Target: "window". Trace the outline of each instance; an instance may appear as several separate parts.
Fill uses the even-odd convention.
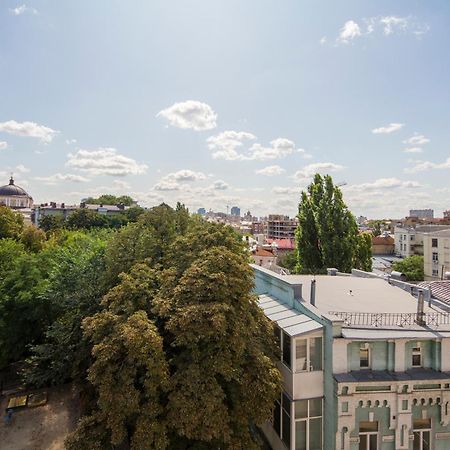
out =
[[[318,371],[322,370],[322,337],[315,337],[317,338],[296,339],[296,372],[309,371]]]
[[[437,269],[432,269],[432,276],[439,276],[439,270]]]
[[[432,259],[433,263],[437,263],[438,261],[438,254],[437,252],[433,252],[432,255]]]
[[[360,441],[359,446],[359,450],[378,450],[378,422],[376,421],[371,422],[365,421],[361,421],[359,425],[359,437]]]
[[[436,238],[432,238],[432,247],[437,248],[438,246],[438,239]]]
[[[422,367],[421,350],[421,346],[420,342],[419,342],[415,344],[412,349],[412,367]]]
[[[366,369],[370,368],[370,352],[369,345],[366,343],[360,345],[359,355],[360,363],[360,368],[362,369]]]
[[[282,354],[282,360],[285,365],[289,368],[291,368],[291,338],[288,334],[283,331],[283,335]]]
[[[413,450],[431,450],[431,419],[414,419],[413,422],[413,437],[414,435],[413,444]]]
[[[315,398],[313,399],[295,401],[295,450],[322,450],[322,398]]]
[[[280,399],[276,400],[274,408],[273,426],[275,431],[280,437],[289,449],[290,447],[291,436],[290,429],[291,431],[290,422],[290,414],[291,402],[285,393],[283,392]]]

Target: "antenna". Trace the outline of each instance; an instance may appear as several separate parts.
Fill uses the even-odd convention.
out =
[[[345,181],[340,181],[342,182],[338,182],[336,185],[337,187],[341,187],[347,185],[347,182]]]

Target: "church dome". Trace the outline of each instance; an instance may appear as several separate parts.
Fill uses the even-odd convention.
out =
[[[22,188],[14,184],[14,181],[12,177],[11,178],[9,184],[0,187],[0,195],[3,196],[28,196],[28,193]]]

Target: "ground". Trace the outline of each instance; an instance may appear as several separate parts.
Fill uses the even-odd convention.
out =
[[[70,385],[57,388],[47,389],[48,395],[48,401],[46,405],[34,408],[27,408],[15,411],[11,425],[5,425],[4,417],[7,400],[4,396],[0,398],[1,415],[0,432],[0,449],[17,450],[64,450],[64,440],[68,433],[74,429],[79,415],[79,402],[76,394]]]

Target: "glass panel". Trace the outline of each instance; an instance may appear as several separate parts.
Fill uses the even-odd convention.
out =
[[[360,440],[359,446],[359,450],[367,450],[367,448],[368,436],[364,434],[360,434],[359,436]]]
[[[322,370],[322,339],[320,336],[319,338],[315,338],[310,340],[310,370],[313,371],[317,371]]]
[[[281,409],[280,404],[277,400],[275,403],[274,410],[273,422],[273,426],[276,432],[280,437],[281,435],[281,424],[280,417],[281,419],[280,413],[281,415]]]
[[[300,400],[295,402],[295,418],[297,419],[306,418],[308,415],[308,409],[307,411],[308,401],[306,400]]]
[[[422,450],[430,450],[431,447],[430,442],[430,431],[423,431],[422,434]]]
[[[421,355],[419,354],[413,354],[412,359],[412,365],[418,367],[416,366],[421,366]]]
[[[374,432],[378,431],[378,422],[376,421],[371,422],[367,421],[361,421],[359,425],[359,431],[362,432]]]
[[[360,349],[360,367],[363,368],[368,368],[369,366],[369,349],[363,349]]]
[[[421,450],[421,439],[420,432],[414,432],[413,434],[414,438],[413,443],[413,450]]]
[[[309,417],[313,417],[322,416],[322,398],[316,398],[309,400]]]
[[[282,398],[282,407],[290,416],[290,404],[291,402],[289,398],[283,391]]]
[[[289,416],[283,408],[282,413],[282,439],[288,448],[290,448],[290,418]]]
[[[306,421],[297,421],[295,425],[295,450],[305,450],[307,449],[306,444]]]
[[[377,443],[378,437],[376,434],[373,434],[369,435],[369,450],[378,450],[377,447]]]
[[[310,419],[309,424],[309,450],[322,450],[322,421],[321,417],[316,419]]]
[[[291,339],[289,335],[284,332],[283,333],[283,361],[290,369],[291,367]]]
[[[296,371],[303,371],[307,370],[307,343],[306,339],[299,339],[301,340],[296,340]]]

